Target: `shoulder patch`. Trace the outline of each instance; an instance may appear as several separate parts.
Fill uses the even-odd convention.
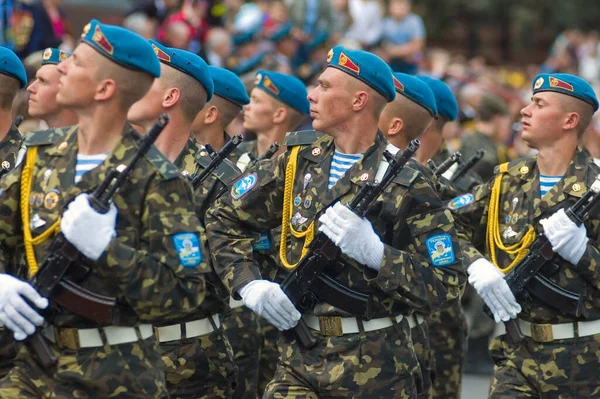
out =
[[[257,184],[258,178],[256,173],[252,173],[245,176],[237,181],[233,186],[231,190],[231,195],[234,200],[238,200],[239,199],[248,192],[252,190]]]
[[[323,136],[324,134],[320,132],[313,130],[304,130],[300,131],[288,132],[285,137],[284,144],[289,147],[292,146],[305,145],[309,145],[313,143]]]
[[[36,131],[28,133],[24,136],[24,144],[28,147],[36,146],[51,145],[57,143],[60,139],[64,138],[67,133],[71,131],[71,129],[76,129],[76,126],[72,126],[67,128],[61,128],[49,129],[40,131]]]
[[[163,177],[168,180],[178,177],[181,177],[181,171],[174,165],[153,145],[148,152],[145,157],[158,171],[161,175]]]
[[[406,187],[410,187],[417,178],[421,172],[410,167],[406,165],[394,179],[393,181],[401,185]]]
[[[461,208],[470,204],[474,202],[474,197],[472,193],[467,193],[453,199],[449,201],[447,207],[451,210],[455,210]]]
[[[185,267],[195,267],[199,265],[202,260],[202,256],[198,236],[194,233],[180,233],[173,235],[172,240],[181,264]]]
[[[433,266],[438,267],[444,267],[455,263],[456,259],[452,242],[452,237],[448,234],[439,234],[429,237],[426,241],[427,250]]]

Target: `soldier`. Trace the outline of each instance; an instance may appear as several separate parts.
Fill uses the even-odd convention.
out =
[[[2,169],[9,170],[13,168],[17,162],[19,152],[22,146],[22,136],[12,121],[11,112],[12,103],[19,89],[25,87],[27,83],[26,71],[23,65],[17,56],[10,50],[4,47],[0,47],[0,58],[3,62],[0,63],[0,123],[1,121],[0,131],[5,133],[0,141],[0,160]],[[0,325],[0,377],[6,375],[12,366],[12,361],[16,355],[16,347],[10,334],[6,333]]]
[[[465,317],[460,300],[456,301],[452,306],[441,311],[425,315],[425,319],[429,332],[430,346],[434,359],[434,373],[432,394],[433,398],[446,399],[459,398],[461,393],[462,366],[465,359],[467,326]],[[442,129],[447,122],[456,120],[458,113],[458,104],[454,95],[449,87],[441,80],[425,76],[416,76],[430,87],[435,98],[438,111],[438,116],[420,137],[421,146],[417,152],[417,159],[423,164],[429,159],[433,159],[438,165],[450,156],[442,136]]]
[[[137,164],[132,176],[126,180],[115,195],[107,214],[98,213],[89,205],[89,195],[111,170],[121,170],[137,153],[139,136],[126,123],[127,109],[146,93],[160,73],[159,63],[150,45],[142,38],[127,30],[92,20],[84,29],[81,42],[70,57],[58,65],[61,76],[57,100],[60,106],[73,109],[80,124],[66,129],[53,129],[26,136],[26,160],[0,183],[2,226],[0,237],[3,260],[17,259],[15,266],[3,262],[1,268],[0,321],[13,332],[15,339],[22,340],[39,328],[58,363],[51,368],[43,367],[29,346],[24,346],[15,360],[15,367],[0,382],[0,398],[78,397],[144,397],[161,398],[167,395],[160,352],[151,323],[163,317],[187,312],[202,300],[205,282],[198,266],[201,258],[198,236],[202,230],[193,210],[193,194],[179,172],[153,147]],[[46,325],[39,311],[50,305],[27,281],[47,256],[53,239],[48,239],[59,231],[81,253],[65,275],[67,287],[78,288],[69,301],[63,297],[58,313]],[[79,308],[80,302],[89,303],[88,290],[104,299],[93,306]]]
[[[397,148],[406,148],[411,141],[423,133],[437,114],[437,106],[433,93],[425,83],[412,76],[401,73],[394,73],[394,84],[397,94],[395,100],[386,105],[379,120],[379,127],[388,141]],[[417,358],[419,362],[422,377],[417,386],[420,390],[419,398],[430,398],[432,393],[432,381],[435,369],[430,348],[428,327],[424,321],[423,314],[416,312],[407,318],[411,329],[411,336]],[[415,162],[411,166],[417,170],[424,167]],[[433,182],[432,188],[436,187]]]
[[[157,338],[164,352],[163,359],[167,367],[166,378],[169,395],[174,398],[229,398],[236,378],[231,347],[221,326],[220,313],[228,309],[225,300],[229,296],[210,266],[206,240],[203,234],[201,244],[203,260],[199,267],[205,274],[207,285],[203,302],[187,315],[163,320],[156,326]],[[190,135],[192,123],[198,113],[213,96],[214,84],[207,65],[199,56],[184,50],[164,47],[157,42],[149,40],[161,65],[161,74],[147,94],[130,108],[127,116],[130,121],[149,130],[154,120],[163,113],[168,113],[171,121],[156,142],[157,148],[187,176],[193,176],[202,169],[208,155]],[[214,176],[209,190],[201,186],[196,191],[196,213],[202,223],[205,209],[218,193],[219,183]],[[203,156],[204,160],[196,161]]]
[[[56,95],[59,88],[59,79],[61,75],[57,66],[60,62],[65,60],[71,54],[55,48],[48,48],[43,51],[41,67],[36,73],[34,82],[30,84],[27,90],[29,93],[29,106],[28,111],[30,116],[44,120],[49,128],[60,128],[75,125],[77,120],[73,111],[59,106],[56,100]]]
[[[566,74],[540,74],[534,80],[532,101],[521,112],[523,128],[522,137],[539,154],[500,165],[491,181],[476,188],[473,192],[450,202],[449,206],[458,214],[472,245],[466,243],[464,253],[470,282],[488,305],[497,322],[516,318],[516,323],[524,336],[522,340],[502,334],[491,342],[490,351],[494,364],[494,377],[490,393],[491,398],[539,397],[566,398],[595,396],[600,389],[597,370],[600,337],[598,297],[599,231],[600,222],[597,211],[591,213],[579,227],[564,212],[590,188],[600,172],[587,153],[577,147],[578,140],[585,131],[598,107],[598,101],[591,86],[581,78]],[[516,300],[503,275],[517,265],[533,241],[541,233],[549,240],[556,256],[538,272],[558,291],[568,290],[572,295],[581,294],[577,309],[567,310],[562,296],[554,297],[533,295]],[[484,248],[484,239],[487,252],[481,253],[476,248]]]
[[[416,310],[423,312],[435,310],[458,297],[465,277],[458,261],[460,257],[451,216],[434,192],[417,171],[410,168],[404,170],[363,220],[343,206],[368,182],[373,182],[379,169],[387,142],[377,127],[381,111],[396,95],[390,69],[380,58],[367,52],[348,50],[338,45],[329,52],[327,70],[319,77],[319,86],[308,95],[315,128],[326,134],[311,145],[294,146],[276,159],[258,164],[234,184],[230,193],[222,196],[207,213],[207,230],[218,273],[233,295],[280,330],[288,330],[295,326],[301,316],[277,283],[262,279],[267,276],[251,257],[253,240],[251,231],[272,229],[282,224],[280,259],[284,267],[278,272],[293,268],[318,230],[330,238],[341,250],[344,267],[334,277],[337,282],[358,291],[374,295],[374,316],[368,321],[354,309],[339,309],[322,302],[302,316],[317,342],[311,349],[303,348],[290,334],[282,334],[278,343],[280,356],[276,372],[263,397],[365,397],[416,396],[415,377],[419,370],[410,339],[410,329],[405,316]],[[434,241],[440,241],[447,251],[441,256],[435,256]]]
[[[268,68],[274,71],[287,74],[292,74],[294,67],[295,58],[298,51],[298,45],[292,35],[292,24],[289,22],[280,24],[267,38],[273,43],[274,48],[272,53],[274,62],[274,68]]]

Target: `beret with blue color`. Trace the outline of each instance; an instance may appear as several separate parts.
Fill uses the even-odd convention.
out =
[[[96,20],[93,20],[84,27],[81,41],[85,43],[112,61],[124,67],[129,69],[147,73],[155,78],[160,76],[160,64],[150,44],[145,39],[133,32],[117,26],[102,24]]]
[[[396,93],[391,69],[383,60],[374,54],[360,50],[350,50],[338,45],[333,48],[329,51],[327,59],[328,67],[332,67],[344,72],[368,85],[379,93],[390,102],[395,99]]]
[[[292,29],[292,25],[290,22],[286,22],[277,27],[274,31],[269,37],[269,41],[270,40],[274,42],[277,42],[289,36]]]
[[[309,114],[310,108],[310,104],[307,98],[307,90],[304,84],[296,77],[276,72],[267,71],[263,70],[259,70],[256,75],[255,83],[256,87],[261,89],[276,99],[293,108],[304,115]]]
[[[457,118],[459,110],[456,98],[449,86],[441,80],[427,76],[420,75],[416,77],[429,86],[435,98],[438,112],[438,114],[445,117],[449,121],[453,121]]]
[[[55,48],[46,48],[42,55],[42,60],[41,65],[55,65],[68,58],[71,54],[71,53]]]
[[[232,72],[223,68],[213,67],[215,66],[209,66],[208,68],[214,84],[214,94],[219,96],[237,105],[242,106],[247,105],[250,101],[244,85],[240,78]]]
[[[242,60],[238,63],[233,66],[227,68],[231,70],[231,71],[237,75],[243,75],[259,67],[260,64],[262,63],[265,56],[265,52],[259,52],[249,58]]]
[[[550,91],[572,96],[590,104],[593,108],[594,112],[598,110],[599,104],[596,94],[590,84],[583,79],[577,76],[563,73],[543,73],[536,76],[536,77],[533,81],[533,94],[540,92]]]
[[[27,85],[27,78],[26,71],[24,66],[18,57],[14,52],[9,49],[5,47],[0,47],[0,73],[4,74],[16,79],[20,82],[20,87],[23,88]]]
[[[207,101],[211,100],[214,90],[214,84],[206,62],[202,58],[195,54],[185,50],[174,48],[166,47],[153,40],[148,40],[159,61],[181,72],[190,76],[199,82],[203,86],[207,93]]]
[[[247,43],[257,39],[261,31],[261,26],[259,25],[246,30],[232,35],[232,41],[235,46],[239,46]]]
[[[393,73],[394,85],[396,92],[425,108],[433,117],[436,117],[438,113],[435,97],[432,91],[427,84],[413,76],[402,73]]]

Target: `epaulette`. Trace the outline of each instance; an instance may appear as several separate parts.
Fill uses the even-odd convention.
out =
[[[176,167],[153,145],[147,153],[146,152],[145,158],[156,168],[163,178],[169,180],[177,177],[181,177],[181,171]]]
[[[240,176],[242,173],[230,160],[226,159],[220,163],[218,167],[211,173],[224,184],[228,185]],[[211,160],[210,156],[206,155],[207,156],[198,156],[196,160],[201,167],[205,169],[209,166]]]
[[[28,147],[50,145],[57,143],[60,139],[64,138],[67,132],[71,129],[77,126],[70,126],[72,127],[50,129],[39,131],[30,132],[25,135],[24,140],[24,144]]]
[[[393,180],[396,183],[405,187],[411,187],[414,182],[419,176],[421,172],[409,166],[404,166],[400,172]]]
[[[303,130],[301,131],[287,132],[284,143],[288,147],[301,145],[308,145],[312,144],[324,135],[323,133],[313,130]]]
[[[494,169],[494,175],[498,175],[502,168],[506,167],[506,170],[508,174],[520,175],[524,173],[521,170],[523,167],[529,164],[531,159],[535,157],[535,154],[527,157],[515,160],[498,165]]]

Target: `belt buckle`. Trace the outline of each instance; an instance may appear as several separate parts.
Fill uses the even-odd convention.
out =
[[[55,328],[55,335],[57,343],[61,346],[73,350],[77,350],[80,348],[80,344],[78,332],[78,329],[74,328]]]
[[[553,341],[553,332],[551,324],[535,324],[531,323],[531,335],[533,340],[537,342],[545,343]]]
[[[329,336],[338,337],[343,335],[342,325],[342,321],[340,316],[319,316],[319,325],[321,334],[325,336]]]

